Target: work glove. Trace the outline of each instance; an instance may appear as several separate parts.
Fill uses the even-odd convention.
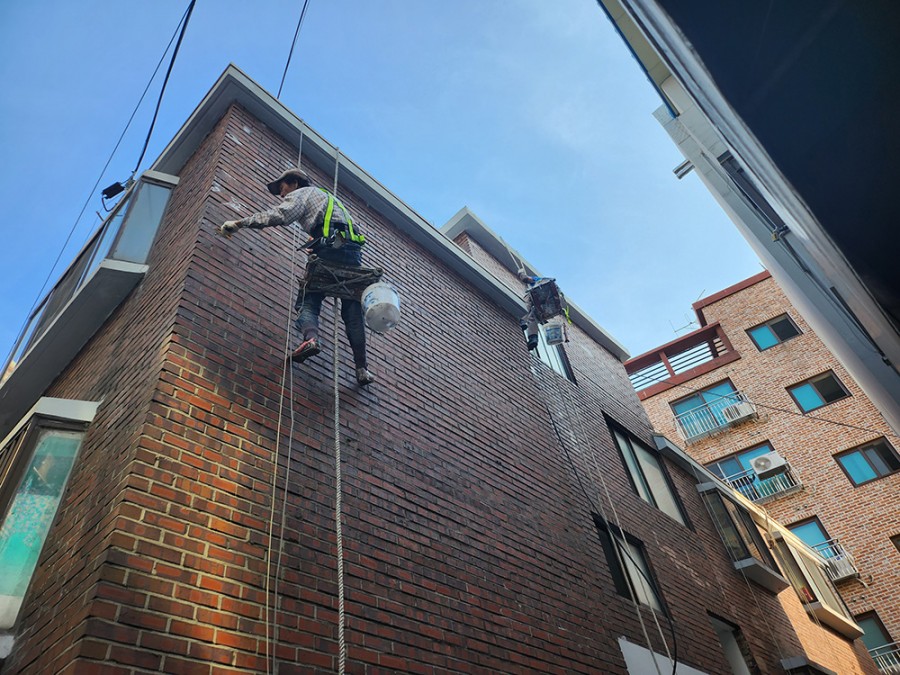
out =
[[[219,234],[229,238],[242,226],[236,221],[227,221],[222,224],[218,230]]]

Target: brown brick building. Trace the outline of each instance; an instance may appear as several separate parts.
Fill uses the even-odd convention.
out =
[[[900,654],[894,642],[900,638],[900,480],[899,439],[834,356],[824,346],[766,271],[694,304],[702,328],[625,363],[653,424],[661,433],[683,440],[689,453],[819,551],[851,612],[867,633],[865,639],[885,673],[900,670]],[[763,463],[786,463],[760,478],[752,464],[764,455]]]
[[[574,306],[569,344],[527,353],[517,319],[524,311],[511,250],[465,209],[439,232],[232,66],[34,314],[0,393],[0,650],[2,673],[200,673],[326,673],[338,670],[341,638],[345,643],[347,673],[669,673],[677,651],[678,673],[877,673],[850,618],[838,616],[832,629],[812,624],[786,576],[810,574],[823,606],[837,606],[806,548],[741,496],[724,489],[676,447],[655,436],[622,366],[625,351]],[[367,260],[382,267],[403,298],[403,323],[386,336],[371,335],[370,359],[379,381],[366,390],[356,387],[343,334],[339,342],[341,473],[334,471],[332,349],[283,376],[296,281],[304,263],[293,229],[243,231],[229,241],[213,233],[221,221],[272,206],[263,182],[294,163],[302,140],[302,163],[319,185],[330,187],[339,162],[339,195],[369,238]],[[343,576],[337,575],[336,476],[341,475]],[[322,333],[329,336],[334,314],[325,306]],[[782,572],[765,543],[781,546]]]

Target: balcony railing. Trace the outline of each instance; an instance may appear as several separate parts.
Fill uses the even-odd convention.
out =
[[[892,643],[870,650],[870,653],[881,673],[892,675],[900,675],[900,643]]]
[[[831,539],[813,547],[825,560],[826,565],[826,569],[832,581],[835,582],[858,576],[858,571],[853,558],[851,554],[844,549],[837,539]]]
[[[684,440],[690,442],[695,441],[756,416],[757,412],[754,404],[748,400],[746,396],[737,392],[728,395],[675,416],[676,424]]]
[[[733,488],[752,501],[757,502],[765,502],[801,489],[802,484],[788,464],[786,471],[768,478],[760,479],[752,469],[726,477],[725,481]]]
[[[715,369],[740,357],[735,351],[723,330],[717,322],[703,327],[649,352],[635,357],[625,362],[625,368],[634,387],[642,400],[683,382]]]

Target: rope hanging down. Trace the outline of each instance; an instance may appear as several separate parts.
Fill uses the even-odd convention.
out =
[[[279,601],[279,584],[284,546],[285,517],[292,456],[292,445],[295,426],[293,376],[287,386],[290,403],[290,422],[288,440],[287,462],[281,510],[282,511],[279,535],[279,548],[275,568],[274,608],[270,609],[270,602],[272,571],[272,557],[278,470],[280,451],[281,423],[284,405],[286,382],[291,367],[289,358],[292,314],[292,306],[290,300],[293,294],[289,288],[286,314],[287,318],[285,334],[284,354],[277,427],[276,428],[276,444],[274,453],[266,567],[265,602],[266,644],[266,673],[277,672],[276,650],[273,645],[277,646],[279,639],[279,627],[277,616]],[[291,270],[289,280],[295,277],[296,257],[295,253],[298,247],[298,233],[296,227],[292,227],[293,241],[291,248]]]
[[[337,553],[338,594],[338,609],[339,675],[344,675],[346,662],[345,619],[344,566],[341,516],[342,512],[341,448],[340,443],[340,411],[338,343],[338,306],[339,300],[336,296],[334,300],[333,361],[334,418],[335,472],[335,486],[336,490],[335,505],[335,522]],[[336,148],[334,180],[332,193],[337,199],[339,167],[341,154],[340,149]]]
[[[344,565],[341,516],[342,512],[341,448],[340,443],[340,405],[339,382],[338,335],[338,298],[334,299],[333,362],[334,420],[335,470],[335,487],[336,491],[335,506],[335,520],[337,555],[338,594],[338,627],[339,661],[338,673],[342,675],[345,673],[346,656],[345,623]]]

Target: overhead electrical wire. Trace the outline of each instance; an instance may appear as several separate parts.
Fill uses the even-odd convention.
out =
[[[19,336],[27,325],[32,314],[39,302],[77,227],[106,172],[121,144],[164,60],[189,10],[186,10],[176,27],[142,93],[125,126],[99,174],[57,255],[24,320],[18,332]],[[8,362],[18,344],[14,344],[4,361]]]
[[[276,98],[280,99],[285,80],[292,57],[307,10],[309,4],[309,0],[304,0],[304,2],[298,22],[292,42],[288,57],[284,69]]]
[[[900,438],[891,432],[887,431],[873,429],[829,419],[787,409],[760,403],[753,401],[753,405],[770,410],[781,412],[806,419],[823,422],[852,429],[895,438],[900,440]],[[698,389],[682,383],[676,383],[675,386],[684,388],[695,393],[702,393],[720,398],[733,400],[735,399],[727,394],[718,394],[711,392],[707,392],[703,389]]]
[[[133,171],[132,176],[136,173],[144,157],[149,144],[161,104],[166,88],[192,13],[197,0],[191,0],[189,5],[182,20],[181,30],[176,44],[166,73],[163,82],[151,122],[141,153]]]

